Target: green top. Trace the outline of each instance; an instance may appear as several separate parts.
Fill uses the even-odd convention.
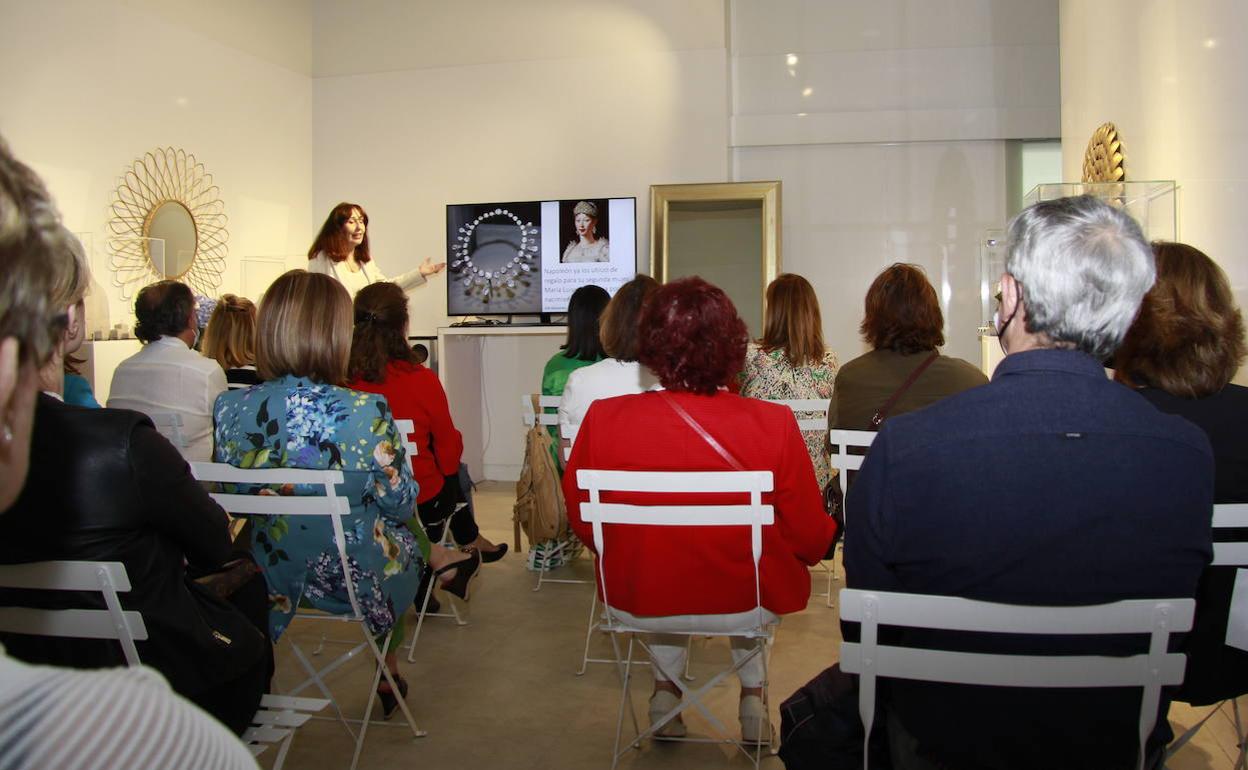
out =
[[[562,396],[565,387],[570,374],[575,370],[595,363],[602,359],[585,360],[566,357],[561,350],[550,358],[544,368],[542,381],[541,394],[549,396]],[[556,426],[549,427],[553,440],[552,453],[557,467],[562,471],[563,466],[559,432]],[[551,408],[546,408],[544,413],[553,414],[558,410]]]

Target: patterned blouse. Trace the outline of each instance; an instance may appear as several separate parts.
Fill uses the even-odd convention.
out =
[[[819,364],[811,366],[793,367],[782,349],[767,352],[752,343],[747,352],[744,370],[741,375],[741,396],[772,400],[815,399],[830,399],[838,366],[836,354],[828,350]],[[802,432],[821,489],[826,486],[833,476],[826,444],[826,431],[821,430]],[[816,417],[817,413],[804,412],[797,415],[798,420]]]
[[[289,376],[221,394],[215,403],[215,460],[243,468],[295,468],[343,470],[345,484],[338,489],[350,500],[350,513],[342,518],[347,555],[356,595],[371,634],[386,633],[414,599],[428,543],[420,527],[408,528],[406,522],[412,518],[418,490],[385,397]],[[349,614],[351,609],[331,521],[326,517],[257,516],[252,519],[252,553],[265,572],[270,602],[270,629],[274,642],[285,629],[301,601],[332,614]],[[316,494],[309,485],[287,485],[261,490],[259,494],[287,495]]]

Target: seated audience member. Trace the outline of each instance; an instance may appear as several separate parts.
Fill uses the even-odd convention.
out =
[[[1130,385],[1163,412],[1183,417],[1205,431],[1214,453],[1214,502],[1219,503],[1248,503],[1248,388],[1230,383],[1246,353],[1244,323],[1225,274],[1207,255],[1183,243],[1154,242],[1157,278],[1115,358],[1116,378]],[[1195,705],[1206,705],[1248,693],[1248,652],[1225,644],[1230,603],[1238,570],[1231,566],[1210,566],[1203,574],[1198,588],[1196,621],[1186,643],[1187,670],[1175,699]]]
[[[775,507],[775,525],[764,527],[760,576],[762,605],[769,619],[804,609],[811,589],[807,567],[820,561],[836,532],[835,522],[825,515],[814,474],[794,419],[789,408],[731,394],[724,386],[741,371],[748,339],[746,326],[723,291],[696,277],[678,280],[655,289],[641,316],[639,336],[640,362],[656,374],[665,390],[598,400],[590,406],[579,432],[562,482],[571,526],[585,543],[593,544],[592,529],[579,515],[587,494],[576,487],[577,468],[670,471],[770,470],[774,475],[774,492],[763,499]],[[740,531],[670,527],[610,528],[610,558],[604,563],[612,606],[621,614],[648,624],[658,632],[687,630],[692,614],[697,628],[716,627],[728,630],[752,627],[757,621],[754,578],[749,538]],[[679,688],[662,672],[682,672],[686,651],[684,637],[659,633],[653,639],[655,690],[651,698],[651,719],[659,717],[680,702]],[[749,742],[768,742],[771,728],[762,703],[764,666],[757,656],[740,668],[742,737]],[[659,736],[678,737],[686,732],[679,717],[660,729]],[[733,656],[740,661],[752,645],[742,639],[733,639]],[[697,423],[711,438],[700,436],[683,415]]]
[[[255,364],[256,308],[252,300],[232,294],[225,294],[216,303],[206,325],[201,343],[201,353],[208,358],[215,360],[225,372],[228,388],[242,388],[260,383]]]
[[[866,295],[865,312],[859,331],[873,350],[844,364],[837,373],[829,417],[830,429],[877,430],[872,419],[895,394],[900,394],[881,417],[889,418],[925,407],[948,396],[987,383],[987,378],[976,367],[963,360],[940,355],[937,347],[944,344],[942,312],[934,289],[920,268],[914,265],[897,263],[887,268],[874,280]],[[922,366],[922,372],[907,386],[907,379]]]
[[[84,361],[71,355],[80,349],[85,339],[85,296],[89,283],[89,274],[85,268],[77,271],[63,271],[53,289],[52,300],[54,306],[64,309],[67,319],[67,326],[50,360],[41,371],[40,376],[43,390],[48,393],[57,394],[68,404],[93,408],[99,408],[88,381],[78,373],[76,366]],[[70,257],[79,264],[86,266],[86,256],[80,241],[66,229],[62,235],[70,251]]]
[[[64,404],[56,393],[38,397],[27,484],[11,510],[0,521],[0,564],[50,560],[118,561],[124,564],[134,589],[122,597],[123,607],[141,612],[150,638],[136,643],[141,660],[164,674],[175,689],[207,710],[239,734],[247,727],[269,682],[271,650],[262,630],[265,604],[263,584],[256,573],[225,602],[192,578],[224,570],[232,559],[226,515],[191,476],[184,460],[141,413],[118,409],[85,409]],[[29,662],[98,667],[124,662],[115,642],[13,636],[4,640],[14,656]],[[64,312],[64,287],[85,285],[85,264],[73,257],[65,261],[65,275],[56,277],[57,311]],[[4,602],[34,606],[56,606],[67,597],[14,590],[4,592]],[[104,606],[100,594],[87,591],[68,603],[72,606]],[[71,327],[77,317],[72,307],[64,316]]]
[[[119,364],[113,375],[107,404],[110,408],[131,409],[151,416],[163,413],[180,415],[182,419],[179,450],[187,461],[208,461],[212,453],[212,409],[215,398],[228,387],[225,374],[218,362],[192,351],[197,334],[194,296],[188,286],[174,281],[165,280],[143,287],[135,299],[136,337],[145,343],[142,350]]]
[[[1187,421],[1160,413],[1142,397],[1107,379],[1101,363],[1116,350],[1154,278],[1153,255],[1131,216],[1089,196],[1041,202],[1020,213],[1010,225],[1002,287],[1000,340],[1007,353],[988,384],[885,422],[848,494],[845,565],[848,587],[947,596],[1024,605],[1092,605],[1134,598],[1192,597],[1211,554],[1210,531],[1214,464],[1207,437]],[[1005,768],[1134,768],[1137,760],[1139,690],[1002,689],[885,680],[879,692],[895,766]],[[1147,640],[1083,639],[1027,643],[1038,651],[1136,653],[1147,649]],[[974,643],[955,635],[926,633],[923,641],[958,640],[990,650],[1017,651],[1019,642],[1006,635],[977,635]],[[1171,735],[1166,716],[1170,698],[1165,692],[1148,745],[1150,766]],[[846,624],[846,636],[857,638],[857,626]]]
[[[262,385],[222,393],[215,404],[215,461],[245,468],[301,468],[342,470],[351,513],[343,518],[344,531],[365,534],[348,538],[345,548],[353,567],[354,591],[370,632],[380,638],[394,629],[385,660],[404,696],[407,687],[399,673],[395,652],[403,639],[402,614],[415,597],[427,547],[406,526],[419,492],[385,397],[364,394],[345,388],[350,353],[352,304],[345,288],[330,276],[293,269],[280,277],[266,291],[259,310],[256,355]],[[264,567],[269,593],[269,624],[274,641],[283,633],[301,602],[338,616],[352,612],[331,522],[327,517],[291,522],[286,515],[252,519],[252,552]],[[449,549],[434,547],[429,559],[448,589],[462,597],[480,559]],[[383,676],[378,690],[386,717],[397,708],[397,699]],[[299,494],[301,490],[279,489],[280,494]]]
[[[638,326],[640,315],[646,301],[659,284],[651,276],[639,275],[618,289],[600,316],[599,336],[603,351],[609,357],[570,372],[563,390],[558,416],[560,426],[579,426],[590,404],[598,399],[643,392],[657,386],[657,379],[638,362],[639,348]],[[561,446],[568,446],[565,439]]]
[[[0,765],[7,770],[41,770],[52,767],[100,770],[122,767],[157,767],[178,770],[212,767],[227,770],[255,770],[256,764],[242,743],[204,712],[172,692],[160,675],[148,667],[122,668],[88,672],[22,663],[0,649]],[[63,340],[67,321],[51,298],[62,274],[72,274],[72,256],[58,217],[42,185],[32,172],[12,157],[0,139],[0,439],[0,521],[26,480],[32,425],[39,386],[38,371],[52,354],[53,343]]]
[[[419,487],[417,506],[419,517],[430,539],[439,543],[447,520],[466,496],[459,483],[459,470],[463,447],[462,436],[453,424],[446,395],[436,374],[416,361],[416,355],[407,342],[408,320],[408,301],[406,293],[395,283],[377,282],[360,289],[354,300],[354,324],[349,369],[350,389],[384,395],[394,418],[412,420],[415,433],[408,438],[419,448],[417,454],[410,458],[413,476]],[[481,553],[483,562],[495,562],[507,552],[506,544],[495,545],[481,534],[470,508],[466,507],[451,519],[451,532],[456,543]]]
[[[803,276],[785,273],[769,283],[765,297],[764,329],[762,338],[749,346],[741,379],[741,396],[771,400],[831,399],[838,365],[836,354],[825,347],[819,305],[813,288]],[[826,433],[822,430],[803,434],[820,489],[825,488],[832,477]],[[805,412],[801,417],[815,416]]]
[[[605,355],[599,333],[600,317],[611,299],[605,289],[595,285],[585,285],[575,290],[569,301],[567,320],[567,338],[560,351],[550,358],[544,367],[541,394],[561,397],[571,372],[602,360]],[[554,441],[552,452],[558,469],[563,467],[563,459],[559,450],[560,440],[557,428],[551,427],[551,434]]]

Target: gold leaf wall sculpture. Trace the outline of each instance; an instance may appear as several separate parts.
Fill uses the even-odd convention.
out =
[[[1125,155],[1121,139],[1115,124],[1107,122],[1097,128],[1090,139],[1084,156],[1082,178],[1082,182],[1120,182],[1126,180],[1125,167]]]

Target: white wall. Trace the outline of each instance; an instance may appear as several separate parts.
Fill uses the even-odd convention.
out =
[[[1061,8],[1062,125],[1064,178],[1079,180],[1084,151],[1094,129],[1106,120],[1116,123],[1124,145],[1128,180],[1175,180],[1178,184],[1179,239],[1203,250],[1223,267],[1231,280],[1240,306],[1248,305],[1248,219],[1242,215],[1248,193],[1248,100],[1248,5],[1238,0],[1111,0],[1093,3],[1062,1]]]
[[[209,15],[201,4],[139,0],[62,0],[40,3],[0,0],[0,105],[0,132],[17,155],[44,176],[70,229],[90,235],[97,286],[91,307],[97,322],[106,311],[111,322],[127,319],[132,312],[107,272],[106,225],[115,181],[146,151],[168,145],[193,153],[219,185],[228,220],[229,254],[221,292],[240,290],[240,257],[257,254],[290,254],[305,250],[310,231],[312,174],[311,81],[307,74],[310,24],[304,3],[288,0],[257,11],[239,0],[214,5]]]
[[[864,351],[858,332],[866,288],[882,268],[895,261],[922,264],[940,296],[946,317],[946,353],[978,362],[980,356],[976,330],[981,320],[977,252],[984,230],[1005,226],[1010,196],[1008,142],[1058,135],[1057,0],[884,0],[868,4],[853,0],[732,0],[731,11],[733,86],[732,125],[734,180],[779,179],[783,182],[783,270],[806,275],[820,296],[826,340],[844,362]]]
[[[946,321],[946,353],[978,364],[979,352],[976,330],[979,324],[978,243],[983,230],[1000,226],[1006,219],[1005,150],[1002,141],[859,144],[738,148],[737,172],[742,179],[779,178],[783,184],[783,269],[810,279],[820,300],[825,340],[843,363],[866,351],[858,333],[866,290],[883,267],[897,261],[922,265],[941,299]]]
[[[650,184],[725,181],[728,174],[727,126],[728,88],[722,0],[597,0],[532,4],[490,0],[482,3],[315,3],[314,8],[314,127],[314,205],[318,221],[339,200],[358,201],[369,210],[373,251],[381,267],[391,276],[416,266],[426,256],[445,256],[445,205],[455,203],[562,198],[632,196],[638,198],[638,265],[648,268],[649,188]],[[519,433],[519,393],[538,389],[543,355],[534,372],[505,364],[517,355],[508,342],[491,340],[489,374],[481,397],[491,407],[480,414],[502,426],[484,452],[486,469],[518,469],[522,443],[500,438]],[[412,293],[412,331],[429,330],[447,324],[445,273]]]

